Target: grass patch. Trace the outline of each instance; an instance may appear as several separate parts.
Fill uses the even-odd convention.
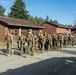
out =
[[[0,43],[0,47],[5,46],[7,45],[4,43]]]

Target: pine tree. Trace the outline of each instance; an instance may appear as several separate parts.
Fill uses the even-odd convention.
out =
[[[39,20],[39,24],[40,26],[43,22],[44,24],[44,18],[43,20],[40,16]]]
[[[59,21],[55,20],[53,22],[58,24],[58,22]]]
[[[5,8],[4,7],[0,5],[0,16],[4,16],[5,10]]]
[[[28,17],[28,11],[26,9],[26,3],[22,0],[17,0],[15,1],[13,6],[11,6],[11,12],[7,15],[10,17],[12,17],[22,19],[26,19],[27,21]]]
[[[52,22],[52,19],[50,19],[49,22]]]
[[[34,17],[34,22],[37,26],[39,23],[38,17]]]
[[[33,16],[29,15],[28,18],[28,20],[34,22],[34,20]]]
[[[49,16],[47,14],[45,21],[45,22],[49,22]]]

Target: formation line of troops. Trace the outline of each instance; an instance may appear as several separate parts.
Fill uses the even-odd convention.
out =
[[[33,33],[32,30],[28,30],[30,31],[27,31],[27,35],[23,34],[21,34],[21,37],[20,35],[17,41],[17,44],[21,57],[24,53],[25,55],[25,57],[33,56],[38,53],[39,54],[40,53],[44,53],[44,51],[48,51],[46,52],[53,51],[62,50],[62,48],[70,47],[76,45],[76,35],[70,35],[72,34],[67,35],[67,34],[62,35],[61,33],[57,34],[47,34],[47,32],[44,33],[44,34],[40,32],[38,33]],[[11,47],[13,44],[13,38],[12,34],[8,32],[5,38],[6,43],[7,47],[7,56],[9,56],[13,54],[14,54],[14,50],[11,49]]]

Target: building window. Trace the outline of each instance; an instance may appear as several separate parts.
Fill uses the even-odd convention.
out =
[[[17,32],[17,30],[14,31]]]
[[[17,35],[17,33],[14,34]]]
[[[9,31],[10,33],[10,30]]]
[[[69,29],[66,29],[66,31],[69,31]]]
[[[15,30],[15,35],[17,35],[17,30]]]

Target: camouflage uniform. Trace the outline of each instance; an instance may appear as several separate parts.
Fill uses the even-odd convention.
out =
[[[22,36],[20,36],[17,41],[17,47],[20,48],[20,37]]]
[[[45,37],[42,33],[40,37],[41,49],[42,54],[44,51],[45,39]]]
[[[12,46],[14,41],[14,37],[13,34],[10,34],[11,40],[11,46]]]
[[[51,50],[53,50],[52,39],[52,35],[50,35],[50,46]]]
[[[23,41],[24,39],[23,50],[25,54],[26,52],[28,47],[27,40],[26,36],[24,34]]]
[[[76,33],[74,37],[75,44],[76,46]]]
[[[74,46],[75,38],[74,34],[73,36],[72,34],[72,46]]]
[[[70,34],[68,37],[68,45],[71,46],[72,46],[72,38]]]
[[[45,31],[44,37],[45,35],[45,42],[44,49],[47,50],[48,50],[48,36],[46,32]]]
[[[28,53],[29,55],[32,50],[32,55],[34,55],[33,47],[34,45],[34,40],[32,32],[28,32],[27,39],[28,44],[28,48],[27,55]]]
[[[47,40],[47,48],[49,52],[51,49],[51,42],[52,40],[50,35],[48,33]]]
[[[59,34],[57,38],[58,38],[58,45],[61,50],[63,43],[63,38],[61,34]]]
[[[38,39],[39,40],[37,35],[34,35],[34,44],[35,50],[39,53],[38,43]]]
[[[8,55],[6,56],[10,56],[12,52],[11,47],[11,37],[9,33],[8,33],[5,38],[6,44],[7,45],[7,49]]]
[[[48,38],[49,37],[45,36],[45,42],[44,49],[47,50],[48,50]]]
[[[53,50],[57,50],[58,48],[57,41],[57,37],[58,36],[54,35],[52,37],[52,42]]]
[[[20,36],[20,54],[22,55],[25,42],[25,38],[23,34]]]
[[[38,37],[38,46],[40,52],[41,49],[41,34],[39,32]]]
[[[68,38],[66,34],[65,36],[64,34],[63,45],[66,49],[67,45],[67,42]]]

